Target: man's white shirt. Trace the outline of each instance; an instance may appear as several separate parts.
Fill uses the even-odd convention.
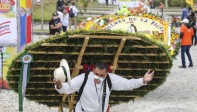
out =
[[[88,74],[88,79],[82,93],[81,97],[76,106],[75,111],[76,112],[83,112],[82,107],[85,111],[84,112],[98,112],[102,112],[102,100],[103,90],[102,84],[98,85],[95,86],[93,72],[90,72],[89,76]],[[141,87],[141,86],[145,85],[147,85],[143,83],[143,78],[135,79],[127,79],[122,77],[115,74],[109,73],[109,75],[112,85],[112,90],[130,90]],[[67,83],[63,83],[62,87],[61,89],[57,89],[55,85],[55,88],[60,94],[70,94],[77,91],[78,92],[83,82],[85,77],[83,76],[85,75],[84,73],[82,74],[77,76],[71,80],[71,85],[70,87]],[[111,91],[110,92],[109,87],[107,84],[106,91],[106,95],[104,112],[108,111],[107,110],[109,99],[109,98]],[[97,87],[97,92],[96,90]]]
[[[68,13],[65,15],[63,15],[62,24],[64,26],[68,26],[69,24],[69,14]]]

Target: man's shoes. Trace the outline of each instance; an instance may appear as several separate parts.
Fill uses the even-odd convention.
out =
[[[193,67],[193,64],[191,64],[187,67]]]
[[[179,66],[179,68],[186,68],[186,66]]]

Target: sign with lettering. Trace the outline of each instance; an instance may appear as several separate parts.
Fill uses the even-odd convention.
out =
[[[17,42],[17,27],[16,6],[16,0],[0,0],[0,46],[16,46]]]
[[[120,30],[134,33],[139,32],[137,33],[142,33],[154,35],[154,32],[163,33],[164,29],[164,27],[160,22],[150,19],[142,17],[130,16],[131,17],[122,18],[112,22],[105,27],[105,29],[110,30]]]

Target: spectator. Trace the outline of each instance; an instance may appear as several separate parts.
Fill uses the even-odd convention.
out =
[[[193,67],[193,64],[192,59],[190,54],[190,50],[192,43],[192,39],[194,35],[193,28],[191,28],[189,24],[189,20],[187,19],[183,19],[181,28],[180,27],[180,32],[181,48],[181,55],[182,65],[178,67],[181,68],[186,68],[185,57],[185,52],[188,57],[189,61],[190,62],[188,67]]]
[[[161,11],[161,15],[163,16],[163,13],[164,5],[161,1],[160,4],[160,6],[159,7]]]
[[[187,18],[188,14],[188,8],[187,10],[186,5],[184,5],[182,10],[181,19],[182,20],[186,18]]]
[[[154,0],[149,0],[151,9],[154,9],[155,7],[153,1]]]
[[[192,13],[193,12],[191,6],[189,6],[188,9],[188,13]]]
[[[187,19],[189,20],[189,25],[193,28],[194,34],[197,34],[196,33],[196,26],[195,28],[196,24],[196,19],[195,12],[191,12],[191,13],[188,17]],[[196,35],[193,36],[195,37],[192,39],[192,44],[195,44],[196,46]],[[193,40],[194,40],[194,41],[193,42]]]
[[[68,25],[69,27],[69,15],[67,11],[66,12],[66,8],[63,12],[62,28],[65,33],[67,30]]]
[[[58,16],[62,22],[63,19],[63,13],[62,12],[57,10]]]
[[[62,12],[63,12],[64,8],[64,0],[58,0],[56,4],[56,10]]]
[[[108,0],[104,0],[106,1],[106,5],[108,6]]]
[[[75,3],[73,2],[69,9],[69,14],[70,20],[69,18],[70,23],[69,21],[70,25],[70,29],[72,25],[74,25],[76,30],[77,26],[77,13],[79,12],[77,8],[75,7]]]
[[[67,12],[68,14],[69,12],[69,7],[68,3],[65,3],[65,9]]]
[[[172,27],[174,26],[178,27],[177,18],[176,16],[172,15],[172,17],[171,21]]]
[[[145,12],[149,13],[151,8],[151,7],[150,3],[151,5],[150,0],[147,0],[145,3],[147,4],[143,7],[147,7],[146,8],[147,11]]]
[[[58,18],[58,13],[56,12],[52,14],[52,17],[50,21],[49,22],[49,27],[50,33],[48,34],[52,35],[55,35],[55,33],[60,33],[62,25],[62,23],[59,17]]]

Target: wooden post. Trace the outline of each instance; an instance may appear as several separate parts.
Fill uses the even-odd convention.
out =
[[[123,48],[126,41],[126,38],[122,38],[122,39],[117,51],[113,61],[112,66],[115,66],[117,69],[117,62],[120,54]],[[115,69],[114,70],[113,68],[112,73],[115,73]]]
[[[163,40],[166,45],[168,44],[168,31],[169,23],[168,22],[164,22],[164,31],[163,32],[164,40]]]
[[[43,6],[43,0],[41,0],[41,30],[43,30],[43,26],[44,22],[43,23],[44,19],[43,21],[44,17],[43,19],[44,15]]]
[[[84,40],[84,42],[80,52],[78,56],[78,58],[72,73],[72,77],[74,77],[78,74],[79,74],[80,69],[79,65],[80,67],[84,53],[89,41],[89,37],[87,36]],[[73,105],[75,101],[74,102],[75,98],[75,93],[73,93],[72,95],[71,93],[71,98],[69,102],[69,112],[72,112],[74,106]],[[65,102],[66,98],[66,94],[65,94],[62,99],[62,102]],[[58,109],[61,110],[63,109]]]

